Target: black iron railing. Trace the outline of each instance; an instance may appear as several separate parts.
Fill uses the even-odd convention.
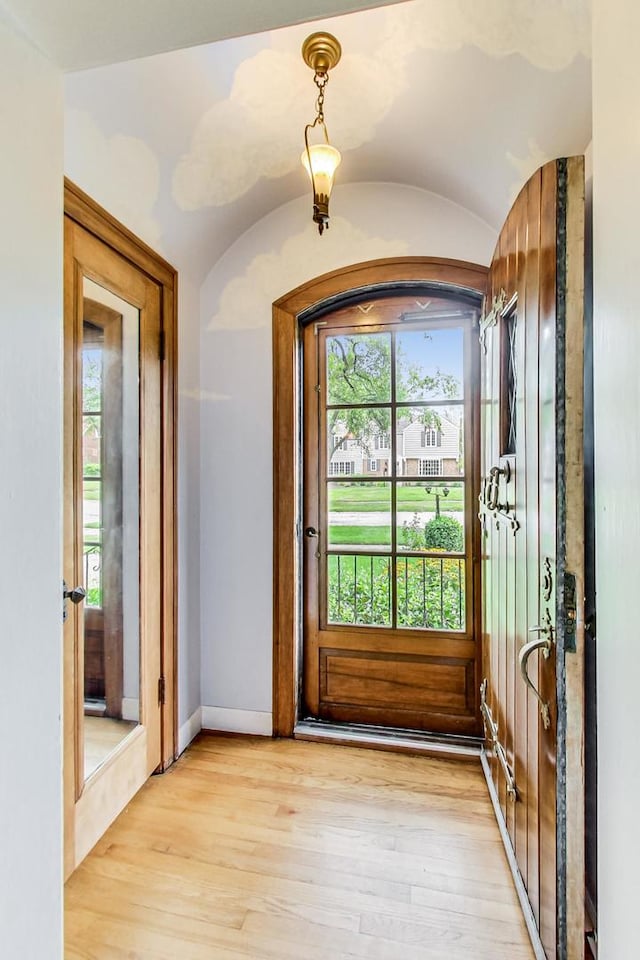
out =
[[[465,558],[456,556],[397,556],[394,561],[391,557],[356,554],[333,554],[328,557],[327,597],[329,623],[343,624],[392,626],[394,595],[391,577],[395,576],[396,627],[463,631],[465,627]]]

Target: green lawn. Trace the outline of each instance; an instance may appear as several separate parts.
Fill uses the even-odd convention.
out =
[[[331,525],[329,529],[329,546],[344,545],[350,545],[355,546],[359,545],[387,547],[391,545],[391,534],[389,526]],[[397,534],[397,542],[400,549],[404,545],[403,532],[403,527],[399,524]]]
[[[330,525],[329,541],[331,545],[363,545],[390,546],[391,540],[389,527],[381,526],[372,526]]]
[[[390,510],[390,484],[385,487],[369,484],[359,486],[344,484],[337,484],[329,488],[329,510],[335,512],[381,512]],[[424,488],[416,486],[397,486],[397,512],[435,512],[435,493],[426,494]],[[462,512],[464,507],[463,498],[463,485],[459,484],[451,487],[449,495],[440,497],[440,507],[443,512]]]

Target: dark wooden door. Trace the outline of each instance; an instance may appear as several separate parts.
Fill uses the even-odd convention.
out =
[[[486,309],[481,324],[482,399],[481,404],[482,476],[481,495],[484,668],[482,707],[485,723],[487,765],[496,805],[526,893],[530,926],[538,932],[546,957],[578,960],[584,949],[583,697],[582,686],[584,566],[583,525],[583,285],[584,179],[582,157],[548,163],[531,178],[517,199],[502,230],[490,270]]]
[[[475,618],[476,498],[477,483],[478,297],[417,292],[394,296],[369,297],[324,314],[321,320],[307,324],[303,337],[304,403],[304,507],[303,511],[304,611],[303,715],[330,721],[373,724],[468,736],[479,734],[479,648]]]

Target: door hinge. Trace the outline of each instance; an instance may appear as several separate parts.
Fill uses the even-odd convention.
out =
[[[161,362],[165,360],[166,348],[166,338],[164,330],[160,330],[159,335],[158,349],[159,359]]]
[[[166,685],[165,676],[160,676],[158,682],[158,705],[165,705],[166,701]]]

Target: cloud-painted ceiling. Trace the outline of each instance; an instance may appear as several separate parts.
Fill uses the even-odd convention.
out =
[[[331,75],[326,98],[326,116],[331,138],[343,155],[338,182],[389,181],[431,190],[465,207],[497,229],[518,187],[542,161],[556,156],[582,152],[590,139],[590,8],[580,0],[413,0],[319,22],[341,39],[344,57]],[[301,43],[315,25],[306,24],[68,75],[66,81],[66,174],[198,282],[245,229],[276,207],[308,191],[308,182],[299,161],[304,123],[313,118],[315,97],[312,75],[300,57]]]

